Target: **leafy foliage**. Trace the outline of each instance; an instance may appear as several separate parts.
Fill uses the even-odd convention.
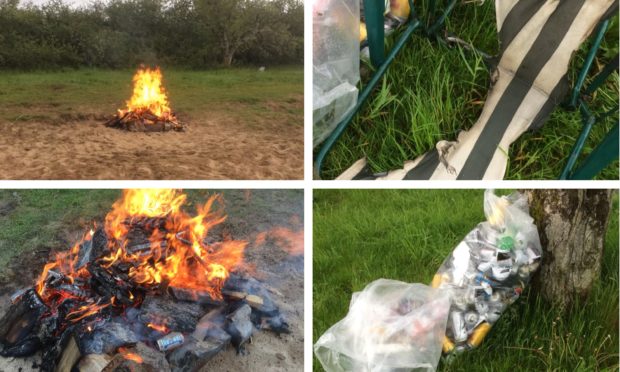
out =
[[[94,2],[89,7],[73,8],[57,0],[51,0],[42,6],[24,5],[17,0],[0,0],[0,69],[52,69],[81,66],[110,68],[133,67],[139,63],[198,68],[222,64],[228,66],[232,64],[280,64],[303,63],[303,3],[299,0],[113,0],[107,2]]]

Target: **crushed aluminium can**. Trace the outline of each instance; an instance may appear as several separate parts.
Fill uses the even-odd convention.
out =
[[[468,337],[466,328],[463,313],[459,311],[453,311],[450,316],[451,316],[451,322],[454,340],[458,343],[466,341]]]
[[[157,340],[157,344],[160,351],[164,352],[180,346],[184,343],[184,335],[178,332],[173,332]]]

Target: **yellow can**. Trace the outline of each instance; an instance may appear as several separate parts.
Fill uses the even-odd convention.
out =
[[[409,0],[390,0],[389,5],[389,13],[400,20],[405,20],[409,17],[410,11]]]
[[[444,353],[449,353],[453,350],[455,346],[453,342],[446,336],[444,336],[443,340],[443,344],[442,349]]]
[[[367,29],[365,23],[360,23],[359,38],[360,43],[367,39]]]
[[[471,335],[468,340],[468,345],[472,347],[475,347],[479,346],[490,330],[491,329],[491,325],[489,323],[485,322],[476,327],[476,328]]]

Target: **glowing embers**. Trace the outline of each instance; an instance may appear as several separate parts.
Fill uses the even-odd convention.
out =
[[[184,130],[184,125],[180,123],[170,108],[167,95],[162,83],[162,74],[159,68],[152,69],[141,67],[136,73],[133,78],[133,93],[131,98],[127,103],[127,108],[118,110],[118,112],[113,118],[106,122],[107,126],[120,128],[132,131],[144,131],[148,132],[173,130],[178,131]]]

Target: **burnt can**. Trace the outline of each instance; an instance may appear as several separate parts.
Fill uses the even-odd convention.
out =
[[[28,288],[24,289],[21,289],[17,291],[13,294],[11,295],[10,300],[11,303],[14,304],[20,300],[26,292],[27,292]]]
[[[454,340],[457,344],[463,342],[467,340],[467,332],[462,312],[458,311],[453,311],[451,314],[452,327]]]
[[[468,340],[468,345],[473,348],[479,346],[488,333],[491,328],[490,324],[486,322],[484,322],[474,329]]]
[[[157,344],[160,351],[167,351],[182,345],[184,342],[184,335],[178,332],[173,332],[157,340]]]

